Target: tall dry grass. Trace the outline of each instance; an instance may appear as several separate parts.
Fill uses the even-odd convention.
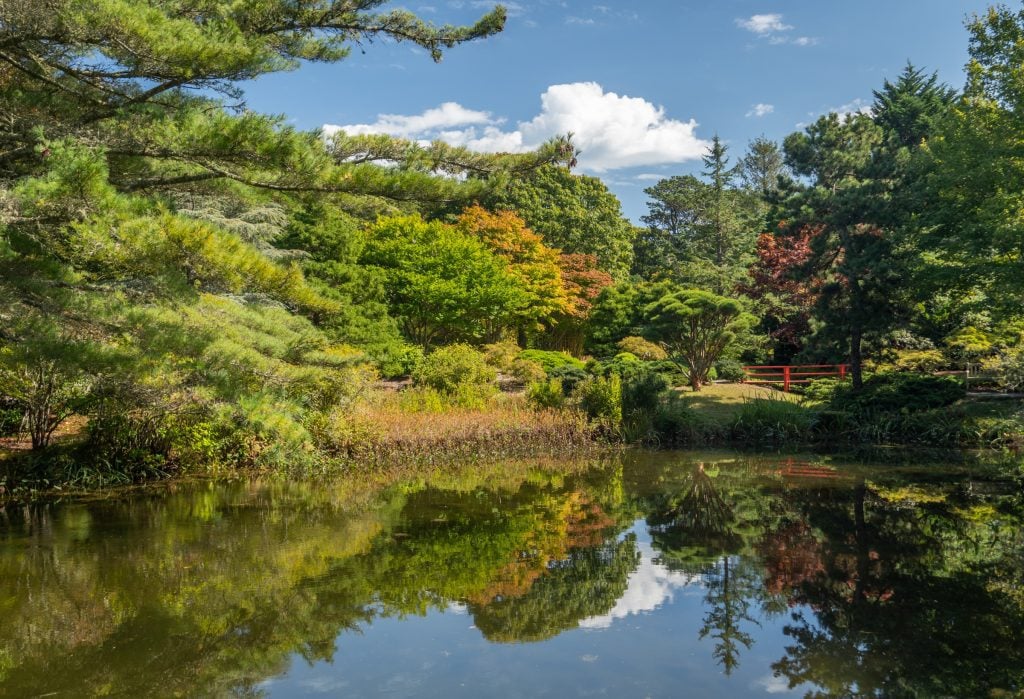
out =
[[[528,456],[549,453],[570,453],[594,447],[595,443],[586,419],[573,411],[533,410],[522,396],[503,394],[489,400],[472,404],[453,402],[430,390],[410,389],[402,392],[382,392],[371,396],[353,409],[333,414],[314,432],[321,448],[333,457],[363,466],[381,466],[396,462],[423,464],[440,464],[458,460]]]

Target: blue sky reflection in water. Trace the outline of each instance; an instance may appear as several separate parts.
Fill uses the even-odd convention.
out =
[[[933,465],[911,468],[727,453],[636,453],[598,463],[508,463],[447,470],[373,487],[281,480],[179,484],[96,501],[5,508],[0,533],[0,695],[229,696],[749,696],[786,695],[977,696],[1024,689],[1024,500],[1018,482],[984,479],[984,469]]]
[[[699,638],[707,609],[703,576],[671,571],[658,562],[642,519],[629,531],[636,539],[640,560],[624,594],[607,614],[582,619],[577,629],[568,630],[551,639],[535,643],[490,643],[480,632],[464,605],[452,604],[447,610],[430,612],[425,618],[391,619],[373,623],[361,636],[341,636],[333,663],[320,662],[311,666],[299,658],[285,675],[267,680],[259,686],[272,696],[345,695],[379,694],[384,696],[621,697],[804,696],[808,686],[790,690],[786,679],[774,676],[770,665],[784,655],[786,640],[783,630],[789,616],[756,614],[742,626],[754,639],[749,650],[743,647],[739,666],[727,677],[713,659],[714,640]]]

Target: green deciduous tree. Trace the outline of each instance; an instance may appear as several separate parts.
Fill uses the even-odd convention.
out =
[[[925,229],[921,243],[925,250],[924,287],[928,296],[947,290],[969,311],[980,311],[1000,317],[1019,316],[1024,294],[1024,238],[1020,223],[1024,210],[1024,167],[1019,156],[1019,144],[1024,136],[1024,69],[1021,58],[1024,41],[1024,11],[998,6],[968,21],[970,58],[963,98],[954,105],[925,146],[926,183],[919,196],[928,203],[921,212]]]
[[[548,166],[541,168],[531,175],[513,181],[507,189],[490,202],[490,208],[511,210],[520,215],[532,231],[541,235],[545,244],[571,254],[578,253],[595,255],[600,269],[620,279],[628,274],[632,260],[632,245],[636,229],[623,215],[619,201],[598,178],[574,174],[563,167]]]
[[[647,228],[639,232],[635,241],[633,272],[646,280],[662,277],[677,278],[684,274],[685,264],[695,256],[697,228],[703,224],[702,214],[706,192],[706,185],[693,175],[667,177],[643,191],[649,196],[648,213],[640,218]]]
[[[530,302],[530,296],[521,279],[512,274],[506,261],[495,254],[478,238],[442,222],[425,222],[417,216],[381,219],[370,231],[370,237],[361,258],[362,264],[378,268],[384,273],[388,302],[394,316],[400,319],[406,336],[411,340],[426,347],[442,342],[461,342],[476,343],[498,339],[503,328],[513,327]]]
[[[571,309],[569,296],[562,275],[559,251],[544,244],[541,237],[527,228],[523,220],[513,212],[490,213],[477,204],[466,209],[458,220],[458,228],[468,234],[481,240],[493,252],[507,263],[509,271],[521,284],[528,298],[523,307],[517,330],[537,332],[558,315],[568,313]]]

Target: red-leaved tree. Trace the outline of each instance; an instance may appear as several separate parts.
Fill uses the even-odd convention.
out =
[[[811,242],[822,230],[818,227],[805,226],[792,231],[784,220],[779,224],[777,233],[762,233],[757,240],[757,260],[749,269],[750,281],[740,287],[743,293],[756,301],[759,314],[764,320],[765,328],[776,344],[776,359],[788,358],[801,349],[805,338],[810,332],[811,311],[821,294],[821,281],[809,268],[814,255]]]
[[[545,339],[551,348],[567,351],[578,356],[582,354],[585,335],[585,327],[595,300],[603,289],[615,283],[612,276],[597,267],[598,261],[595,255],[578,253],[568,254],[562,253],[559,259],[563,284],[569,299],[569,311],[557,316],[550,331]]]

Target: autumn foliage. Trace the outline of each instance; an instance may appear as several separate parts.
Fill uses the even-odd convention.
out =
[[[810,314],[820,294],[820,280],[807,269],[813,257],[811,242],[821,232],[821,228],[806,226],[794,231],[788,228],[786,222],[781,222],[777,233],[763,233],[758,237],[756,251],[757,259],[749,271],[750,281],[740,288],[743,293],[759,302],[765,316],[775,320],[769,334],[780,343],[796,346],[809,331]]]
[[[563,277],[559,251],[546,245],[540,236],[529,229],[521,217],[510,211],[490,212],[477,204],[466,209],[458,219],[458,227],[463,231],[481,240],[493,253],[507,262],[510,273],[519,280],[529,296],[529,303],[523,318],[524,322],[543,323],[557,314],[570,313],[573,307]]]

